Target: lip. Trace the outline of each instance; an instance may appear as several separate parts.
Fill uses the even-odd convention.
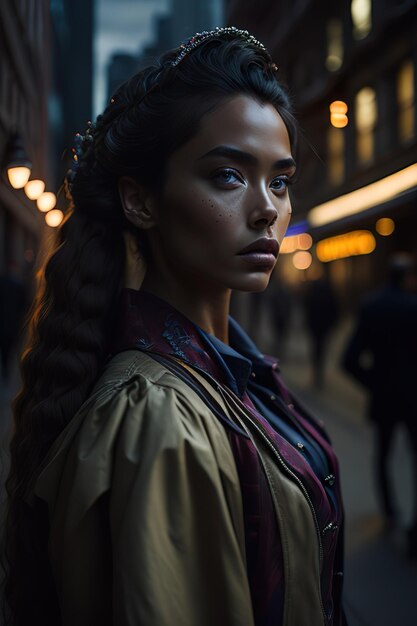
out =
[[[276,257],[277,258],[279,250],[279,246],[278,242],[274,239],[268,238],[261,238],[252,243],[243,249],[237,254],[240,256],[246,255],[245,256],[258,257],[265,257],[265,258],[273,256],[275,261]]]

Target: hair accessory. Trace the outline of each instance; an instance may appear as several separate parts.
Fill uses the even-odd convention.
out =
[[[68,171],[66,177],[69,182],[73,182],[76,173],[80,164],[80,161],[94,141],[94,133],[96,129],[96,125],[92,122],[88,121],[86,130],[84,136],[77,132],[74,138],[74,147],[72,148],[73,156],[73,162],[71,167]]]
[[[184,58],[186,56],[199,45],[208,39],[223,35],[230,35],[244,40],[259,48],[267,54],[271,60],[272,64],[272,60],[268,51],[264,45],[246,30],[241,30],[233,26],[228,27],[216,27],[214,30],[197,33],[187,41],[180,45],[180,51],[176,58],[171,63],[171,67],[176,67]],[[274,70],[277,69],[277,65],[273,64],[269,67]]]

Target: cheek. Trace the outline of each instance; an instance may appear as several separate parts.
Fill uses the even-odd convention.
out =
[[[233,213],[229,207],[225,206],[225,203],[216,198],[215,194],[208,194],[203,192],[196,187],[190,186],[187,193],[176,198],[174,202],[169,202],[170,210],[170,218],[168,221],[168,229],[179,234],[189,238],[189,243],[198,241],[204,244],[211,243],[215,244],[218,241],[225,238],[232,229],[233,219]]]
[[[276,224],[276,237],[280,245],[284,238],[290,222],[292,214],[290,200],[288,199],[284,206],[280,209],[278,217]]]

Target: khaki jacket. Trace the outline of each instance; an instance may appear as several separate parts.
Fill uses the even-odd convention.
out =
[[[110,361],[92,393],[54,445],[36,485],[35,494],[48,503],[50,519],[50,557],[60,602],[64,626],[233,626],[253,626],[251,600],[246,572],[244,528],[240,487],[233,455],[224,428],[208,407],[187,384],[149,356],[135,349],[118,354]],[[216,402],[249,433],[258,449],[271,489],[282,540],[285,585],[284,626],[322,626],[325,622],[321,604],[319,543],[314,513],[296,477],[291,476],[268,441],[227,393],[213,387],[201,379]]]

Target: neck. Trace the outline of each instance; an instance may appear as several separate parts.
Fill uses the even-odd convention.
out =
[[[205,331],[212,334],[225,343],[229,344],[228,329],[228,318],[230,305],[231,289],[226,289],[221,291],[197,286],[193,283],[192,287],[183,280],[179,281],[173,280],[171,275],[169,282],[153,275],[152,269],[148,267],[145,278],[141,286],[142,290],[152,294],[164,300]]]

